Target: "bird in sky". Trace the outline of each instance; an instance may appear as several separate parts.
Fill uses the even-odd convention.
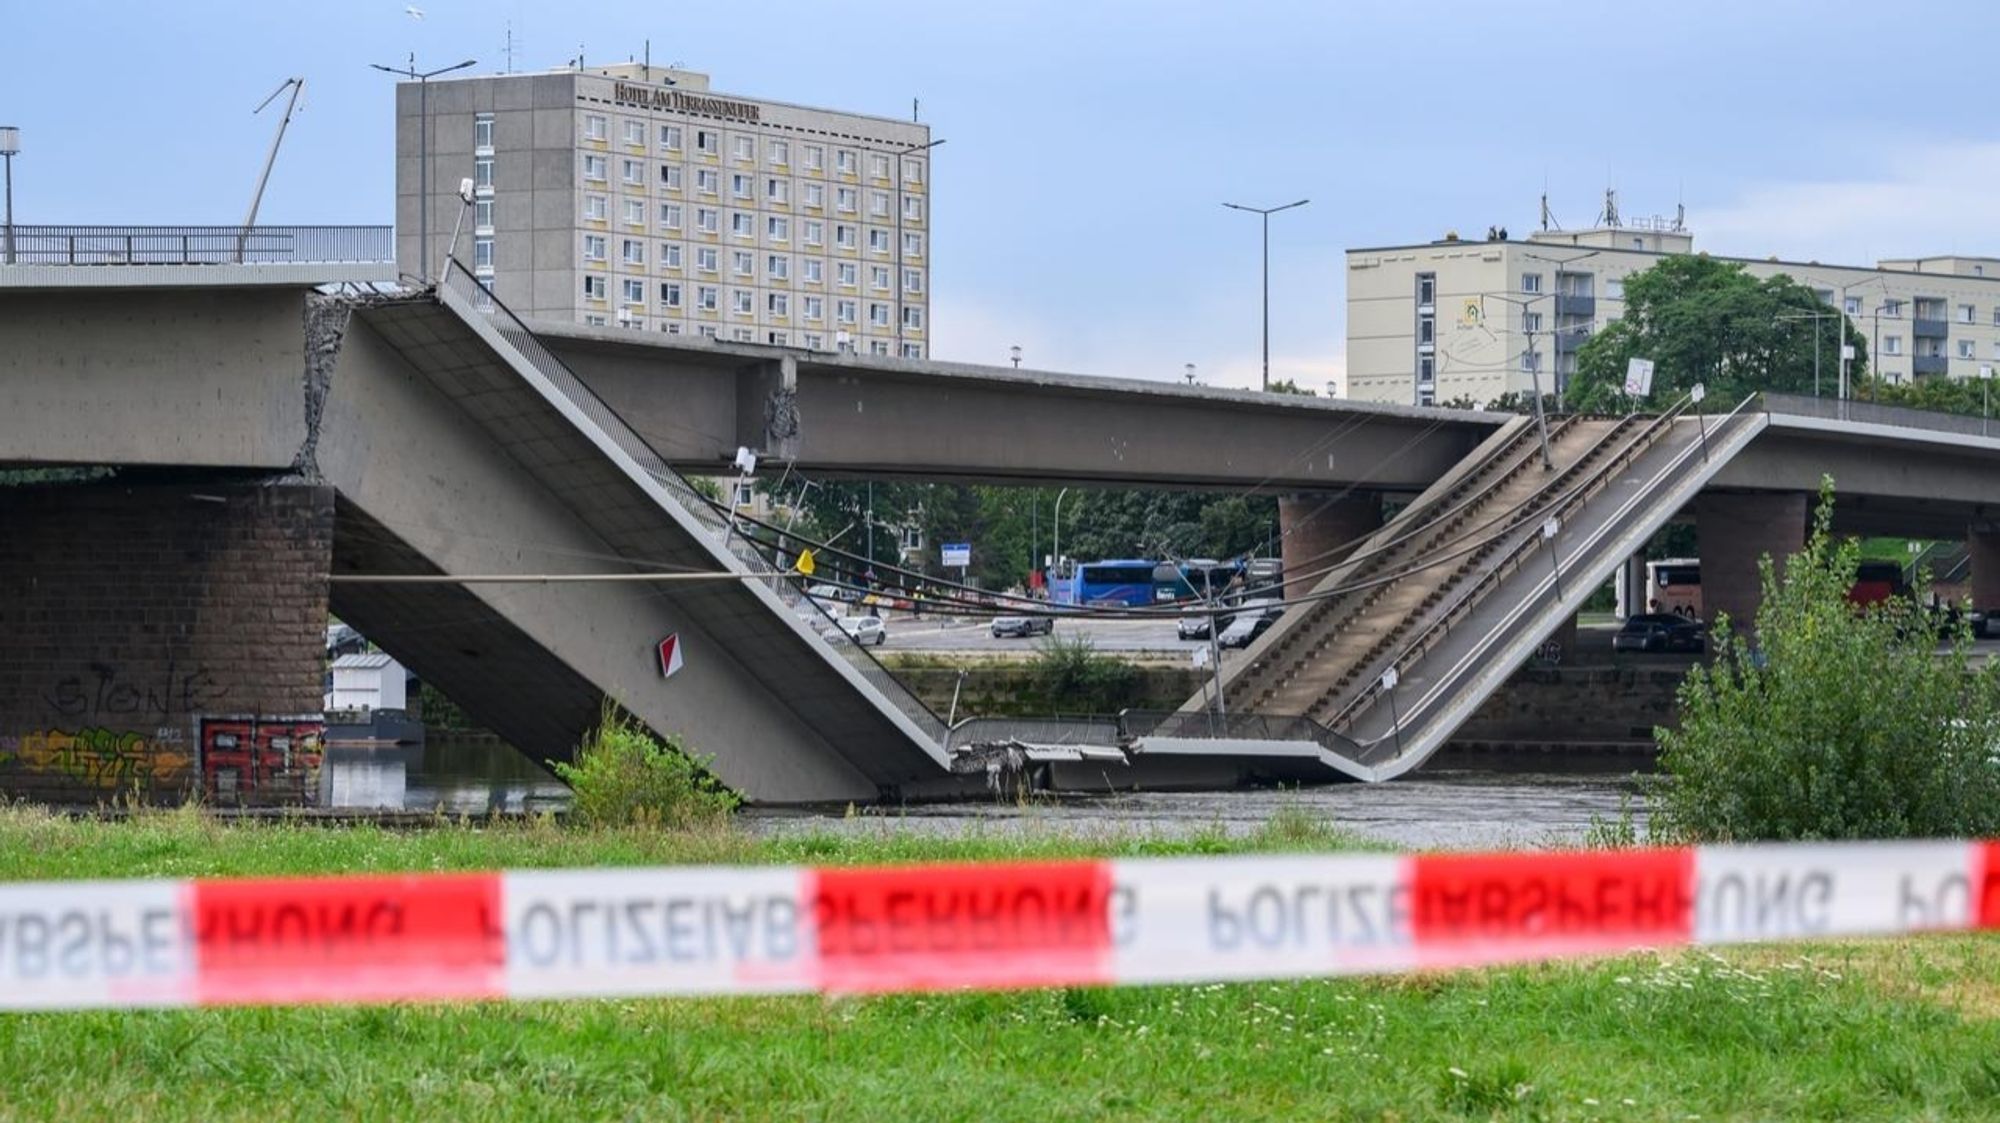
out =
[[[406,6],[403,13],[415,20],[422,21],[425,17],[425,13],[422,9],[415,6]]]

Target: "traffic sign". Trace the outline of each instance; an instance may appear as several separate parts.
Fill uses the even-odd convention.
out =
[[[662,678],[670,678],[683,668],[683,657],[677,634],[668,634],[658,645],[657,651]]]
[[[941,545],[941,564],[946,567],[954,567],[963,568],[970,566],[971,554],[971,545],[967,543],[949,543]]]
[[[1629,360],[1624,389],[1627,394],[1636,397],[1646,397],[1650,395],[1655,365],[1653,360],[1635,357]]]

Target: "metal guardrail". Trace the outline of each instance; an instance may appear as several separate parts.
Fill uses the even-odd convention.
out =
[[[15,265],[160,265],[305,263],[389,263],[395,259],[392,226],[30,226],[11,226]]]
[[[1109,747],[1117,743],[1120,724],[1113,718],[1101,716],[1059,716],[1045,718],[1025,717],[982,717],[961,719],[951,730],[951,746],[1012,742],[1047,745],[1087,745]]]
[[[500,336],[545,377],[607,437],[644,470],[751,573],[765,577],[765,584],[792,613],[822,617],[827,647],[838,654],[895,707],[942,746],[947,732],[945,723],[851,637],[839,629],[818,602],[804,594],[785,571],[772,565],[755,542],[746,538],[612,410],[539,341],[532,331],[455,259],[450,261],[441,287],[459,301],[485,316]]]
[[[1766,392],[1762,395],[1766,413],[1783,414],[1979,436],[2000,436],[2000,425],[1980,417],[1853,400]]]

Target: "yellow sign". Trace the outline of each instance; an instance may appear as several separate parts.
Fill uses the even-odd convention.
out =
[[[1483,315],[1481,301],[1477,298],[1468,298],[1464,302],[1460,319],[1461,325],[1469,327],[1478,325]]]
[[[816,567],[814,556],[810,549],[802,549],[796,560],[795,569],[800,575],[811,576],[815,573]]]

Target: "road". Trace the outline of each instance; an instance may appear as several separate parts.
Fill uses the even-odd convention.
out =
[[[987,619],[965,621],[897,618],[890,619],[885,651],[936,652],[973,652],[1030,655],[1045,637],[993,638]],[[1130,654],[1152,654],[1185,659],[1194,648],[1206,646],[1205,641],[1182,641],[1177,638],[1175,620],[1117,620],[1057,619],[1053,634],[1064,639],[1087,638],[1097,650]]]

